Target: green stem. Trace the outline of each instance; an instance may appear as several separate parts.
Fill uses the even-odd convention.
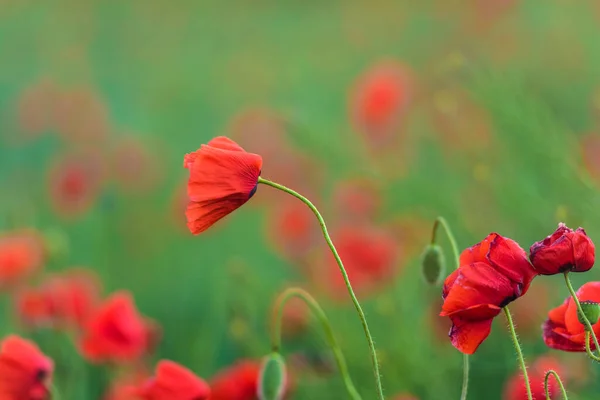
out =
[[[287,193],[297,198],[310,208],[318,220],[324,237],[338,265],[348,291],[362,325],[368,344],[370,351],[373,372],[379,399],[385,400],[381,379],[381,375],[379,371],[379,365],[374,342],[368,326],[367,320],[360,304],[353,290],[342,261],[330,237],[324,220],[317,208],[305,197],[291,189],[277,183],[259,177],[258,182],[272,187]]]
[[[558,383],[562,393],[563,397],[564,400],[568,400],[568,398],[566,390],[557,372],[553,370],[548,370],[550,371],[547,371],[545,376],[544,385],[546,400],[551,400],[551,399],[549,391],[549,379],[550,375],[554,375],[555,378]]]
[[[440,225],[443,227],[452,248],[455,261],[455,269],[460,268],[460,258],[457,243],[453,234],[445,218],[439,216],[434,223],[432,231],[431,244],[435,244],[438,228]],[[463,380],[460,400],[466,400],[467,398],[469,381],[469,355],[463,353]]]
[[[533,400],[528,374],[524,358],[518,338],[516,332],[512,317],[508,307],[503,308],[506,317],[513,342],[518,358],[525,382],[527,393],[528,400]]]
[[[272,350],[278,353],[281,346],[281,331],[283,311],[288,300],[294,297],[300,298],[308,305],[313,313],[319,320],[325,333],[329,345],[334,355],[338,369],[342,377],[349,395],[352,400],[362,400],[351,379],[344,356],[338,344],[328,319],[324,311],[313,297],[309,293],[302,289],[298,288],[288,288],[279,295],[274,307],[272,317]]]
[[[590,345],[590,332],[585,331],[585,346],[586,352],[589,357],[590,358],[595,361],[600,362],[600,357],[596,356],[591,350]]]
[[[596,351],[600,351],[600,346],[592,325],[584,313],[580,302],[578,298],[574,289],[573,288],[568,275],[570,271],[566,271],[564,274],[565,282],[568,289],[577,307],[578,313],[583,319],[585,324],[586,332],[590,333],[594,343]],[[589,347],[589,337],[585,344]]]

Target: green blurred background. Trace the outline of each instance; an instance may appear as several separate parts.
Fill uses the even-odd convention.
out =
[[[300,260],[279,250],[272,222],[285,196],[262,186],[250,203],[206,233],[195,238],[185,230],[183,156],[219,134],[229,135],[250,151],[264,154],[263,177],[289,178],[281,183],[297,189],[312,198],[334,228],[350,222],[334,193],[341,182],[368,181],[382,202],[368,224],[392,231],[398,244],[395,280],[362,297],[380,355],[386,395],[407,392],[426,400],[459,398],[463,359],[442,333],[448,327],[435,316],[440,308],[440,288],[427,288],[420,275],[419,257],[436,215],[446,216],[463,249],[495,230],[518,241],[524,248],[551,233],[560,220],[572,227],[583,226],[592,239],[600,238],[600,84],[600,6],[595,1],[346,1],[316,2],[75,1],[47,2],[6,0],[0,2],[0,182],[1,228],[34,227],[67,238],[69,251],[46,267],[50,271],[75,266],[91,267],[101,276],[107,293],[117,289],[131,290],[142,313],[160,323],[164,335],[154,358],[173,358],[206,378],[240,358],[259,358],[269,350],[267,315],[278,290],[297,284],[315,293],[330,317],[357,384],[365,399],[375,398],[369,356],[362,329],[347,296],[330,296],[318,283],[320,255],[326,249],[320,241]],[[391,144],[377,147],[350,122],[349,99],[358,79],[383,60],[396,60],[412,72],[413,95]],[[581,354],[563,354],[545,349],[539,328],[549,308],[559,305],[568,293],[559,277],[538,277],[530,293],[513,306],[527,359],[550,352],[564,363],[572,400],[598,398],[597,368]],[[505,380],[518,369],[503,319],[498,318],[490,337],[472,358],[471,399],[500,399]],[[52,201],[52,170],[56,162],[70,153],[96,158],[102,175],[90,205],[82,213],[58,212]],[[336,373],[312,373],[299,371],[293,399],[345,399],[343,384]],[[66,387],[64,398],[99,398],[108,377],[103,369],[89,366],[75,381],[66,367],[58,370],[57,385]],[[329,357],[323,336],[315,322],[306,331],[284,341],[284,355],[302,354],[311,359]],[[22,330],[9,316],[0,326],[2,333]],[[598,277],[598,270],[574,278],[576,286]],[[318,239],[317,224],[307,229]],[[3,303],[10,316],[9,297]]]

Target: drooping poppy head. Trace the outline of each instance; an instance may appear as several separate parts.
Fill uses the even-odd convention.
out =
[[[174,362],[167,360],[162,360],[157,364],[155,376],[147,381],[138,391],[139,398],[143,400],[208,400],[210,393],[210,389],[207,383],[202,379],[198,377],[190,370]]]
[[[45,261],[46,255],[42,236],[32,230],[25,230],[21,231],[13,231],[0,234],[0,288],[6,288],[24,280],[40,269],[41,269]]]
[[[132,136],[119,139],[114,145],[112,151],[112,177],[116,182],[121,191],[128,193],[143,193],[155,187],[162,179],[162,171],[158,154],[153,154],[150,146],[146,143]]]
[[[564,385],[566,382],[565,375],[562,373],[563,369],[559,361],[553,357],[549,356],[543,356],[535,360],[528,369],[528,373],[533,397],[535,399],[546,399],[544,385],[546,371],[553,370],[558,373]],[[506,383],[502,399],[505,400],[528,400],[527,391],[522,373],[519,371],[514,373]],[[554,377],[550,375],[548,383],[550,398],[554,398],[555,396],[559,396],[559,387]]]
[[[532,280],[536,274],[527,257],[526,253],[515,241],[501,236],[496,233],[492,233],[481,242],[463,251],[460,257],[460,267],[449,275],[444,282],[443,293],[444,301],[440,315],[449,317],[453,325],[449,334],[452,344],[460,351],[467,354],[473,354],[490,333],[493,318],[501,312],[502,308],[526,293]]]
[[[376,64],[359,77],[351,91],[349,108],[351,121],[357,131],[363,134],[368,143],[373,147],[379,147],[388,143],[400,129],[408,106],[413,95],[414,85],[410,70],[406,65],[395,61],[386,61]]]
[[[27,288],[16,294],[15,304],[18,315],[23,323],[28,326],[49,326],[57,328],[81,328],[99,303],[101,287],[97,278],[91,270],[79,269],[73,269],[49,277],[37,288]]]
[[[568,297],[563,304],[551,310],[548,314],[548,318],[542,325],[544,343],[549,347],[554,349],[572,352],[585,352],[585,331],[584,326],[578,319],[577,307],[572,297]],[[585,301],[590,301],[600,303],[600,282],[587,282],[576,293],[580,302]],[[591,321],[596,336],[600,336],[600,322],[595,321]],[[592,340],[590,340],[590,348],[594,350],[595,346]]]
[[[355,290],[364,295],[371,294],[380,288],[392,282],[397,271],[398,249],[395,239],[387,230],[375,226],[359,225],[350,225],[338,230],[334,236],[334,241],[350,280]],[[325,255],[327,262],[326,284],[330,287],[329,293],[335,297],[346,298],[346,286],[335,259],[328,250]]]
[[[52,360],[45,356],[35,344],[16,335],[12,335],[3,339],[0,345],[0,398],[8,400],[44,400],[50,398],[50,392],[49,388],[51,383],[53,370],[54,366]]]
[[[138,312],[130,294],[126,292],[117,292],[105,300],[94,312],[87,321],[80,344],[80,350],[85,358],[92,362],[104,362],[108,361],[119,362],[127,362],[136,360],[147,352],[152,344],[154,332],[154,326],[150,325]]]
[[[57,159],[49,171],[48,186],[52,208],[59,215],[65,217],[76,217],[84,214],[91,208],[100,194],[105,174],[101,156],[96,152],[78,152],[65,155]]]
[[[534,267],[539,274],[546,275],[550,275],[567,272],[585,272],[592,268],[595,258],[595,247],[593,243],[581,227],[574,231],[561,222],[554,233],[543,240],[533,244],[530,249],[530,258]]]
[[[184,159],[184,167],[189,169],[188,192],[189,201],[186,213],[188,227],[193,234],[198,234],[206,230],[215,223],[247,202],[256,191],[262,166],[262,158],[258,155],[246,152],[242,148],[229,138],[221,136],[215,138],[195,152],[187,154]]]
[[[249,360],[241,360],[220,372],[214,377],[210,383],[211,391],[211,400],[256,400],[257,397],[258,383],[261,366],[260,362]]]

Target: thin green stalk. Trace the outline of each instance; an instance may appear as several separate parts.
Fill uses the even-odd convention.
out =
[[[458,269],[460,266],[460,258],[457,243],[452,232],[449,227],[448,223],[443,217],[439,216],[435,221],[433,227],[431,241],[431,245],[436,243],[437,230],[440,225],[444,228],[444,230],[452,248],[453,253],[455,261],[455,269]],[[463,353],[463,378],[461,394],[460,400],[466,400],[467,398],[469,381],[469,355]]]
[[[596,356],[591,350],[590,345],[590,332],[585,331],[585,346],[586,352],[589,357],[590,358],[595,361],[600,362],[600,357]]]
[[[526,366],[524,358],[515,328],[511,314],[507,306],[503,308],[506,317],[513,342],[518,358],[525,382],[527,393],[528,400],[533,400],[530,383]]]
[[[573,288],[568,275],[570,271],[566,271],[564,274],[565,282],[568,289],[577,307],[578,313],[580,315],[583,317],[585,328],[586,326],[586,331],[590,333],[595,345],[595,349],[600,352],[600,345],[593,329],[592,325],[584,313],[580,302],[578,298],[574,289]],[[589,337],[586,343],[589,348]]]
[[[545,376],[544,385],[546,400],[551,400],[550,394],[549,391],[549,379],[550,375],[554,375],[555,378],[559,385],[564,400],[568,400],[568,398],[566,390],[557,372],[553,370],[548,370],[550,371],[547,371]]]
[[[348,393],[351,399],[356,400],[363,400],[355,387],[349,373],[345,358],[338,344],[328,319],[324,311],[313,297],[309,293],[302,289],[298,288],[288,288],[279,295],[273,309],[272,318],[272,350],[278,353],[281,346],[281,331],[283,311],[287,302],[290,298],[297,297],[304,301],[310,308],[313,313],[319,320],[326,335],[327,341],[334,355],[338,369],[342,377]]]
[[[368,326],[367,320],[360,304],[353,290],[342,261],[331,239],[324,220],[317,208],[305,197],[293,190],[284,186],[266,179],[259,177],[258,182],[272,187],[287,193],[295,197],[307,205],[314,214],[319,222],[324,238],[328,245],[338,265],[348,291],[362,325],[368,344],[370,351],[373,372],[375,380],[379,400],[385,400],[381,379],[378,360],[374,342]]]

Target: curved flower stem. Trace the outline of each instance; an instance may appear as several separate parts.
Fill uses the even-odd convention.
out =
[[[589,358],[595,361],[600,362],[600,357],[596,356],[591,350],[590,345],[590,332],[585,331],[585,346],[586,352]]]
[[[585,323],[586,332],[590,334],[593,340],[595,347],[596,351],[600,351],[600,346],[598,340],[594,331],[592,325],[584,313],[581,304],[571,283],[568,275],[569,271],[564,272],[565,283],[577,307],[578,315],[582,316]],[[586,348],[589,348],[589,336],[586,340]],[[587,355],[593,354],[590,350]],[[594,355],[593,359],[597,359],[598,357]]]
[[[452,249],[455,261],[455,269],[459,269],[460,265],[459,252],[456,240],[445,218],[438,216],[434,223],[432,231],[431,244],[435,244],[436,242],[437,230],[440,225],[443,227]],[[469,379],[469,355],[463,353],[463,380],[460,400],[466,400],[468,391]]]
[[[528,400],[533,400],[530,383],[526,366],[525,361],[518,338],[512,318],[511,314],[508,307],[504,307],[503,310],[506,316],[506,317],[513,342],[520,363],[520,367],[522,371],[525,382],[527,392],[527,396]]]
[[[258,182],[272,187],[287,193],[297,198],[310,208],[318,220],[324,237],[338,265],[348,291],[360,320],[369,346],[373,370],[379,399],[385,400],[378,363],[377,354],[372,336],[370,332],[366,318],[361,306],[353,290],[342,261],[330,237],[324,220],[317,208],[305,197],[293,190],[284,186],[266,179],[259,177]]]
[[[557,372],[553,370],[548,370],[550,371],[547,371],[545,376],[544,385],[546,400],[551,400],[551,399],[549,391],[549,379],[550,375],[554,375],[555,378],[558,383],[562,393],[563,397],[564,400],[568,400],[568,398],[566,390]]]
[[[271,327],[272,337],[272,350],[278,353],[281,345],[281,330],[283,310],[287,302],[290,298],[297,297],[304,301],[310,308],[313,313],[319,320],[326,335],[329,346],[334,354],[337,366],[345,384],[348,394],[352,400],[363,400],[356,389],[349,374],[346,362],[343,354],[338,344],[328,319],[325,313],[318,303],[309,293],[302,289],[298,288],[288,288],[279,295],[275,303],[272,313],[272,323]]]

